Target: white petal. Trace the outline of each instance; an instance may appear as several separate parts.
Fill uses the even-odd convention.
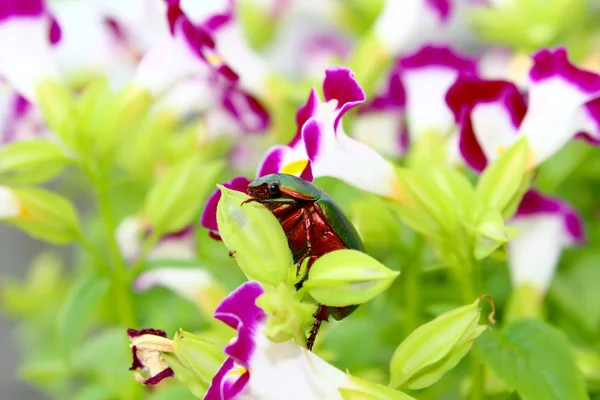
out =
[[[141,243],[145,226],[142,220],[136,216],[132,216],[123,219],[117,228],[115,234],[116,239],[122,254],[126,260],[131,260],[137,256],[141,248]]]
[[[554,154],[576,135],[577,129],[575,118],[580,107],[589,100],[594,98],[588,94],[580,91],[573,85],[558,77],[554,77],[530,86],[527,113],[520,127],[520,132],[528,137],[530,146],[534,150],[537,162],[541,163]]]
[[[21,208],[18,199],[15,195],[10,189],[6,187],[0,186],[0,219],[14,218],[19,216],[21,212]]]
[[[379,111],[360,114],[355,117],[352,127],[352,136],[356,139],[366,144],[383,155],[391,157],[397,157],[403,153],[400,143],[400,138],[404,118],[400,110],[392,111]]]
[[[196,253],[194,235],[191,234],[178,237],[162,239],[152,251],[148,257],[149,260],[167,259],[172,260],[195,260],[197,257]]]
[[[256,343],[257,348],[251,360],[250,371],[250,380],[245,390],[244,395],[263,400],[276,400],[287,399],[292,400],[325,399],[331,400],[342,399],[338,389],[350,385],[349,377],[308,350],[292,342],[278,343],[271,342],[263,335],[258,335]]]
[[[501,102],[494,102],[492,103],[478,103],[474,108],[471,114],[471,119],[475,135],[488,161],[492,161],[497,158],[518,138],[517,129],[512,122],[510,115],[506,107]]]
[[[150,270],[143,273],[137,277],[134,283],[135,290],[145,291],[153,287],[159,286],[167,288],[178,294],[193,303],[197,303],[201,301],[203,292],[212,287],[215,283],[213,276],[208,271],[198,268],[193,269],[189,268],[176,268],[171,267],[167,268],[159,268]]]
[[[547,291],[559,262],[561,253],[568,239],[565,235],[563,218],[559,215],[551,214],[538,214],[530,216],[515,218],[511,225],[518,227],[520,232],[517,238],[508,243],[509,268],[513,285],[518,286],[526,283],[531,284],[543,293]]]
[[[207,67],[188,47],[183,38],[177,37],[166,36],[144,56],[140,63],[133,79],[134,84],[149,91],[154,97],[159,97],[178,82],[193,75],[203,76],[208,73]]]
[[[0,24],[0,75],[6,79],[15,89],[30,101],[35,101],[36,87],[45,80],[60,80],[60,75],[58,65],[54,57],[48,37],[49,26],[50,22],[48,18],[34,18],[23,17],[15,18],[4,21]]]
[[[423,21],[423,17],[425,13],[423,0],[386,0],[384,7],[375,23],[374,29],[375,35],[378,39],[391,54],[395,54],[402,50],[413,38]]]
[[[445,100],[445,94],[456,80],[458,73],[452,69],[434,66],[417,69],[411,69],[404,72],[403,81],[407,95],[406,112],[407,122],[411,138],[417,138],[422,134],[434,132],[443,135],[448,134],[454,125],[454,117]]]

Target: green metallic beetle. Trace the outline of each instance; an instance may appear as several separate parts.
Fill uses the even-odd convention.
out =
[[[267,175],[257,179],[249,184],[248,189],[251,200],[264,204],[278,219],[286,235],[293,256],[294,262],[299,268],[303,261],[308,258],[308,270],[317,258],[332,251],[343,249],[352,249],[364,252],[364,247],[357,231],[341,209],[330,196],[311,183],[295,176],[281,173]],[[359,306],[353,305],[342,307],[329,307],[325,305],[320,305],[314,315],[316,321],[307,339],[307,348],[311,350],[322,321],[327,321],[330,315],[337,320],[341,320],[353,312]],[[302,279],[297,285],[298,290],[302,285]]]

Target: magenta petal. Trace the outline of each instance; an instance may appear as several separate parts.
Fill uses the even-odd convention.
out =
[[[235,118],[242,130],[247,133],[252,133],[263,132],[268,128],[270,120],[269,114],[261,103],[253,96],[237,88],[232,87],[226,90],[222,103],[224,107],[233,118]]]
[[[290,147],[294,147],[300,143],[302,139],[302,135],[301,134],[302,128],[307,121],[316,114],[319,102],[319,98],[317,94],[315,89],[313,88],[310,93],[307,102],[297,110],[296,117],[296,126],[297,128],[295,136],[289,144]]]
[[[325,78],[323,84],[323,88],[325,100],[328,101],[335,99],[339,102],[337,107],[339,111],[334,122],[334,130],[336,130],[339,122],[344,113],[363,102],[366,98],[365,94],[355,78],[353,73],[350,69],[338,67],[328,68],[325,72]]]
[[[0,3],[0,22],[15,17],[38,17],[43,15],[46,10],[46,6],[44,0],[2,0]]]
[[[155,385],[159,383],[164,379],[175,376],[174,375],[174,371],[169,367],[159,373],[158,374],[147,379],[144,382],[145,385]]]
[[[127,334],[130,339],[136,337],[137,337],[148,334],[162,337],[167,338],[167,336],[166,332],[162,330],[158,330],[151,328],[146,328],[139,330],[137,330],[130,328],[128,329],[127,330]]]
[[[359,115],[373,111],[396,110],[402,110],[406,103],[406,94],[404,86],[401,79],[401,74],[397,68],[390,76],[387,89],[384,93],[378,95],[369,102],[360,107],[358,111]]]
[[[446,22],[449,18],[452,12],[452,6],[453,8],[452,0],[426,0],[426,2],[438,15],[441,21]]]
[[[52,45],[56,45],[60,41],[62,36],[62,32],[59,24],[55,17],[51,15],[50,18],[50,23],[49,34],[48,32],[50,42]]]
[[[220,190],[216,189],[209,197],[203,210],[200,223],[203,226],[214,232],[218,232],[218,227],[216,218],[217,206],[221,196]],[[232,179],[231,181],[223,183],[223,186],[240,192],[247,193],[247,187],[250,182],[251,181],[241,175]]]
[[[235,399],[237,395],[242,392],[249,380],[250,374],[247,372],[237,378],[235,374],[230,373],[235,367],[235,363],[232,358],[227,358],[213,378],[203,400],[229,400]]]
[[[300,177],[301,178],[309,182],[313,182],[314,180],[314,176],[312,170],[312,163],[309,159],[309,161],[303,171],[301,172]]]
[[[255,336],[260,325],[264,322],[266,315],[261,308],[255,304],[256,299],[265,292],[259,282],[251,281],[241,285],[223,300],[214,313],[214,317],[220,320],[231,327],[237,330],[237,337],[233,343],[225,347],[225,353],[232,358],[239,364],[249,369],[251,356],[255,348]]]
[[[475,75],[477,71],[476,62],[471,59],[453,51],[450,47],[444,46],[438,46],[428,45],[423,47],[415,53],[399,60],[399,66],[403,69],[418,69],[431,66],[440,66],[455,70],[462,74]]]
[[[302,137],[306,146],[306,150],[309,160],[313,161],[318,155],[321,145],[322,137],[324,134],[322,124],[316,118],[312,118],[303,126],[302,133]]]
[[[571,242],[579,244],[585,242],[584,222],[578,212],[570,205],[562,199],[555,197],[546,196],[532,189],[525,194],[514,217],[525,216],[529,216],[537,214],[559,214],[563,219],[565,230]]]
[[[257,176],[259,177],[280,172],[282,166],[283,158],[285,152],[290,150],[288,146],[278,145],[274,146],[268,150],[259,167]]]
[[[563,48],[558,48],[553,50],[545,49],[539,51],[533,56],[534,64],[529,74],[530,78],[533,82],[538,82],[558,76],[575,85],[577,88],[586,93],[592,93],[600,91],[600,75],[592,72],[580,69],[575,66],[568,60],[567,51]]]
[[[519,127],[527,110],[525,99],[514,84],[504,81],[483,80],[474,76],[461,75],[448,91],[446,95],[446,102],[451,110],[460,129],[459,134],[459,148],[466,163],[476,171],[482,171],[487,164],[487,160],[473,130],[471,118],[471,113],[476,105],[491,102],[502,102],[510,116],[512,122],[515,128]]]
[[[585,132],[581,132],[577,134],[576,138],[581,138],[585,140],[589,143],[595,146],[600,146],[600,99],[596,99],[585,104],[583,111],[587,114],[588,118],[591,122],[591,126]]]

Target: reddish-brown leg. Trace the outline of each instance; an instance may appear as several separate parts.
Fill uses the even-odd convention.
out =
[[[320,328],[323,321],[328,321],[329,312],[328,307],[323,305],[319,305],[314,315],[315,321],[307,339],[306,343],[308,351],[312,351],[315,340]]]

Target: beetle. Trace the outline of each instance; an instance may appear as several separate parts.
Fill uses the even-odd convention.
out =
[[[304,260],[308,258],[307,273],[314,262],[317,258],[332,251],[343,249],[352,249],[365,252],[363,243],[357,231],[341,209],[329,195],[311,183],[293,175],[281,173],[266,175],[251,182],[248,186],[249,201],[259,202],[266,206],[278,219],[285,233],[293,256],[293,260],[299,270]],[[330,316],[337,320],[341,320],[352,313],[359,306],[353,305],[342,307],[331,307],[324,305],[319,305],[314,315],[315,321],[307,339],[307,348],[311,350],[322,322],[327,321]],[[305,278],[303,276],[295,288],[300,289]]]

